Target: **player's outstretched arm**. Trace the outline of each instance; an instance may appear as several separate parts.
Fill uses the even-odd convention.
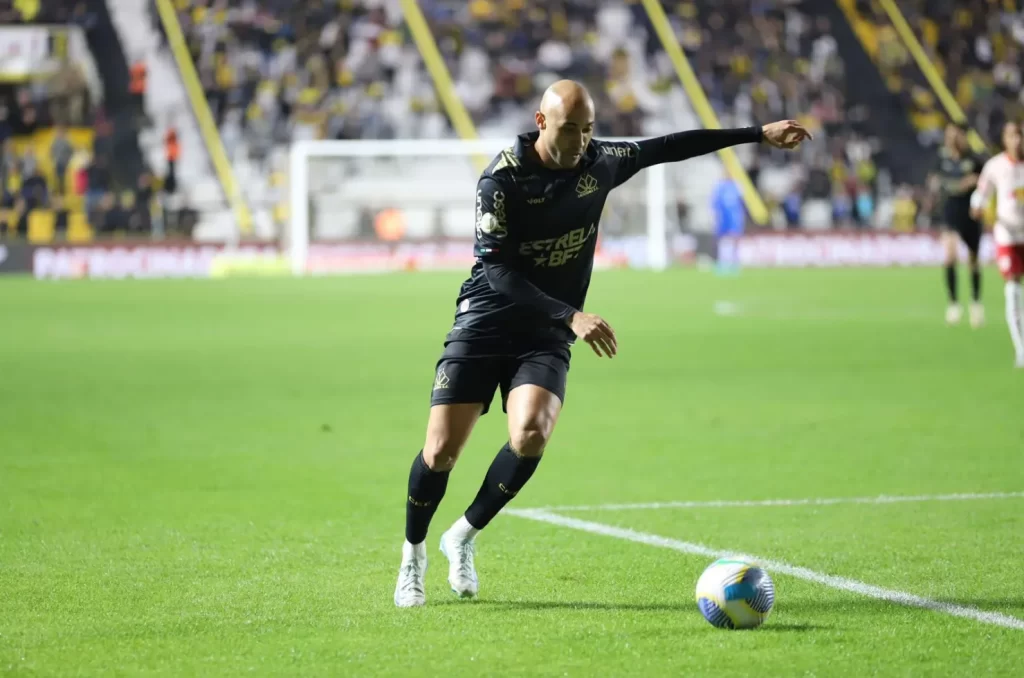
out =
[[[681,161],[746,143],[766,143],[774,147],[789,150],[794,149],[806,139],[813,138],[809,131],[796,121],[786,120],[765,125],[731,129],[702,129],[685,131],[626,144],[621,153],[608,153],[618,158],[616,170],[616,185],[623,183],[643,168],[658,164]]]

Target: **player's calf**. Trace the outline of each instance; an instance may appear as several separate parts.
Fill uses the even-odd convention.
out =
[[[512,389],[506,402],[509,422],[509,440],[496,455],[475,498],[465,513],[441,538],[441,549],[450,564],[448,581],[453,591],[461,597],[473,597],[477,595],[479,585],[474,561],[476,536],[522,489],[538,467],[545,447],[552,434],[561,406],[561,399],[546,389],[532,384],[526,384]]]
[[[478,404],[466,404],[434,406],[431,410],[424,447],[413,461],[409,476],[406,506],[406,541],[412,544],[421,544],[425,539],[430,522],[445,493],[450,472],[467,441],[474,425],[481,413],[482,406]]]
[[[425,604],[424,580],[427,563],[425,541],[431,520],[445,494],[450,473],[482,410],[479,404],[466,405],[458,404],[432,407],[424,448],[414,458],[409,474],[406,505],[405,542],[403,546],[403,557],[395,592],[395,604],[401,608]]]

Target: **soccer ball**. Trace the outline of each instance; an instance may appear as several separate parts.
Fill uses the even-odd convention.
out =
[[[742,560],[720,559],[707,567],[697,582],[696,591],[697,604],[704,618],[715,627],[730,629],[751,629],[760,626],[768,616],[773,606],[775,594],[773,581],[765,570]]]

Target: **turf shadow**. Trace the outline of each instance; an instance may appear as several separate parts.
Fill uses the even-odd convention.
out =
[[[523,610],[546,610],[550,609],[583,610],[636,611],[651,611],[692,612],[697,609],[694,603],[612,603],[585,601],[556,601],[479,599],[471,601],[465,601],[450,599],[439,604],[454,605],[466,604],[499,608],[513,608]]]

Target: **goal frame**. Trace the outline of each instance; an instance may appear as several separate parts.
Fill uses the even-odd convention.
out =
[[[416,139],[382,140],[306,140],[293,143],[290,149],[289,220],[288,256],[292,272],[296,276],[305,275],[310,242],[309,203],[309,160],[313,158],[336,157],[401,157],[448,156],[479,157],[481,169],[499,152],[510,144],[507,137],[469,140],[449,139],[420,140]],[[647,174],[646,197],[646,261],[648,269],[665,270],[669,264],[666,211],[667,205],[666,174],[665,165],[654,165],[644,169]],[[615,142],[635,142],[643,139],[635,137],[615,137],[601,140]]]

